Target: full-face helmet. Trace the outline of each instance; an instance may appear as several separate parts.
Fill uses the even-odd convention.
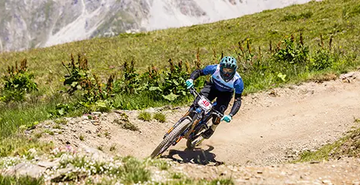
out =
[[[236,59],[230,56],[225,56],[227,57],[222,58],[220,62],[220,74],[223,80],[227,82],[228,81],[229,81],[235,76],[237,68],[237,63]]]

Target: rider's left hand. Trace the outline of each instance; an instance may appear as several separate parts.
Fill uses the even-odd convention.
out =
[[[226,121],[228,124],[232,119],[233,118],[229,115],[226,115],[220,120],[222,121]]]

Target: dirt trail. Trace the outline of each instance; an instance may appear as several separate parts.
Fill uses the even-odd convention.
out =
[[[224,122],[220,125],[212,138],[203,142],[200,147],[204,149],[201,153],[208,159],[229,164],[252,165],[269,165],[278,164],[286,160],[296,157],[298,153],[304,150],[313,150],[327,143],[334,141],[340,137],[354,125],[354,118],[360,118],[360,72],[355,72],[350,74],[346,80],[338,79],[321,83],[305,83],[301,85],[274,89],[270,91],[244,96],[242,108],[229,125]],[[186,112],[187,106],[182,108],[161,111],[167,115],[167,123],[160,123],[155,121],[145,122],[137,119],[138,111],[124,111],[129,117],[130,121],[139,127],[140,132],[122,129],[113,121],[120,118],[120,114],[116,113],[103,114],[98,120],[90,120],[85,116],[78,118],[68,118],[68,124],[61,129],[61,134],[49,135],[43,139],[52,140],[59,144],[70,144],[75,147],[87,151],[101,148],[103,155],[130,155],[141,158],[147,157],[162,139],[163,134]],[[199,151],[185,151],[185,141],[181,141],[177,146],[170,148],[173,158],[186,161],[197,155]],[[52,127],[45,123],[42,128]],[[115,151],[110,151],[110,147],[116,147]],[[147,111],[156,111],[154,108]],[[165,155],[170,154],[168,149]]]
[[[211,145],[216,146],[213,152],[218,155],[217,159],[229,162],[233,162],[243,164],[247,161],[259,164],[273,164],[284,159],[286,152],[288,157],[304,149],[313,149],[322,144],[336,140],[340,136],[352,126],[355,118],[360,118],[360,76],[357,76],[357,80],[352,83],[344,83],[339,80],[337,81],[326,82],[321,84],[311,83],[290,89],[276,89],[275,92],[280,97],[271,97],[270,93],[265,93],[251,97],[247,97],[244,101],[243,111],[237,116],[232,124],[227,125],[223,124],[214,136],[208,143]],[[251,99],[255,100],[255,104],[252,103]]]
[[[353,126],[354,118],[360,118],[360,77],[359,73],[353,73],[350,83],[344,83],[349,81],[339,79],[322,83],[308,83],[298,86],[292,86],[289,88],[275,89],[269,92],[259,93],[245,97],[243,101],[244,103],[239,114],[235,116],[231,124],[222,123],[217,130],[212,138],[201,144],[214,147],[209,153],[217,155],[215,160],[232,164],[251,164],[266,165],[275,164],[294,157],[303,150],[315,149],[324,144],[334,141],[340,137]],[[183,152],[185,144],[181,142],[175,149]]]
[[[241,109],[230,124],[222,123],[218,128],[212,138],[204,141],[200,147],[191,151],[185,150],[185,139],[164,153],[165,159],[172,162],[174,170],[185,174],[189,177],[211,179],[226,177],[232,177],[237,184],[360,184],[360,159],[343,159],[338,161],[292,164],[280,164],[286,161],[296,158],[301,151],[308,150],[314,150],[341,137],[348,131],[359,126],[354,120],[360,118],[360,71],[344,75],[347,77],[321,83],[305,83],[299,86],[295,85],[264,92],[252,94],[244,97]],[[117,155],[124,156],[129,155],[146,159],[161,141],[164,133],[187,111],[187,107],[175,108],[164,108],[160,110],[152,108],[146,111],[153,112],[160,111],[166,115],[167,123],[161,123],[153,120],[149,122],[142,121],[137,118],[139,111],[116,111],[111,113],[95,114],[74,118],[67,118],[67,123],[60,125],[51,120],[39,124],[32,134],[53,132],[55,134],[45,134],[41,139],[47,141],[52,141],[58,146],[73,146],[78,153],[84,152],[90,155],[95,159],[107,159],[111,156]],[[137,126],[141,131],[134,131],[120,128],[127,116],[130,122]],[[223,163],[227,165],[216,166]],[[123,113],[127,114],[124,118]]]
[[[326,143],[334,141],[340,137],[354,125],[354,118],[360,118],[360,72],[354,72],[345,80],[338,79],[321,83],[305,83],[299,86],[291,86],[283,88],[277,88],[270,91],[245,96],[241,109],[230,124],[222,123],[217,130],[212,138],[203,142],[201,148],[210,148],[211,150],[203,151],[207,158],[230,164],[253,164],[262,165],[277,164],[294,157],[303,150],[313,150]],[[173,110],[163,110],[167,117],[167,123],[160,123],[155,121],[145,122],[137,119],[138,111],[125,111],[131,121],[140,128],[140,132],[121,129],[113,122],[120,117],[118,113],[103,114],[98,120],[89,120],[86,116],[68,119],[69,124],[62,129],[61,134],[50,135],[44,139],[53,141],[60,144],[70,144],[78,148],[100,148],[107,154],[131,155],[142,158],[147,157],[162,139],[163,135],[172,124],[178,120],[188,108],[184,107]],[[177,146],[171,148],[174,158],[185,160],[194,156],[197,152],[185,151],[185,141],[181,141]],[[112,146],[116,147],[116,151],[108,152]],[[45,123],[42,128],[52,128]],[[153,108],[147,111],[155,111]]]

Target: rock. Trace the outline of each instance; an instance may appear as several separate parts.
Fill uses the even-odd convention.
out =
[[[96,120],[91,120],[91,123],[94,125],[99,125],[100,123]]]
[[[340,79],[347,79],[353,77],[354,77],[355,73],[353,72],[349,73],[340,75]]]
[[[43,167],[47,169],[50,169],[57,165],[57,163],[56,162],[42,161],[36,164],[39,165],[37,166]]]
[[[44,172],[45,172],[46,168],[34,164],[28,163],[20,163],[13,167],[12,167],[5,172],[6,175],[11,176],[29,176],[33,178],[37,178],[41,177]]]
[[[101,116],[102,113],[100,112],[92,112],[92,115],[99,116]]]
[[[322,182],[323,184],[332,185],[333,183],[332,184],[331,180],[323,180]]]
[[[83,120],[88,120],[89,119],[87,115],[84,115],[80,118]]]
[[[352,81],[350,80],[356,78],[355,75],[355,73],[353,72],[351,73],[349,73],[340,75],[340,80],[341,78],[342,82],[346,83],[350,83]]]
[[[221,173],[220,172],[220,176],[224,176],[227,175],[227,171],[225,171]]]
[[[66,174],[74,170],[74,166],[72,165],[68,165],[68,167],[63,169],[60,169],[57,171],[56,172],[52,177],[51,175],[51,182],[61,182],[65,180],[64,178],[66,178]]]
[[[154,110],[156,109],[152,107],[147,109],[146,108],[145,112],[154,113],[158,111],[156,110]]]

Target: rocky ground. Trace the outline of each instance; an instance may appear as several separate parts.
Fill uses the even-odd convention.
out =
[[[195,179],[203,179],[230,178],[237,184],[360,184],[360,160],[356,158],[342,158],[337,160],[290,164],[288,162],[297,158],[300,152],[316,149],[328,143],[334,142],[351,130],[360,126],[354,121],[360,118],[360,72],[356,71],[337,77],[329,77],[334,80],[322,82],[313,82],[273,89],[269,91],[248,95],[243,98],[243,106],[230,124],[222,123],[217,130],[212,138],[203,142],[197,149],[191,151],[185,150],[185,142],[181,141],[177,146],[172,147],[163,155],[162,160],[167,161],[172,167],[166,172],[159,170],[153,170],[153,178],[162,181],[166,180],[165,174],[178,172]],[[89,156],[93,159],[106,161],[113,157],[130,155],[140,159],[146,159],[160,141],[165,131],[186,112],[187,107],[164,107],[145,110],[151,113],[160,112],[166,115],[166,123],[161,123],[155,120],[145,121],[137,119],[139,111],[115,111],[111,113],[94,113],[80,117],[55,120],[50,120],[39,124],[36,129],[27,132],[27,134],[47,142],[52,142],[59,147],[77,154]],[[58,160],[40,159],[34,161],[32,168],[38,168],[44,171],[55,166]],[[2,172],[9,174],[19,173],[21,170],[25,171],[29,168],[20,165],[11,166]]]

